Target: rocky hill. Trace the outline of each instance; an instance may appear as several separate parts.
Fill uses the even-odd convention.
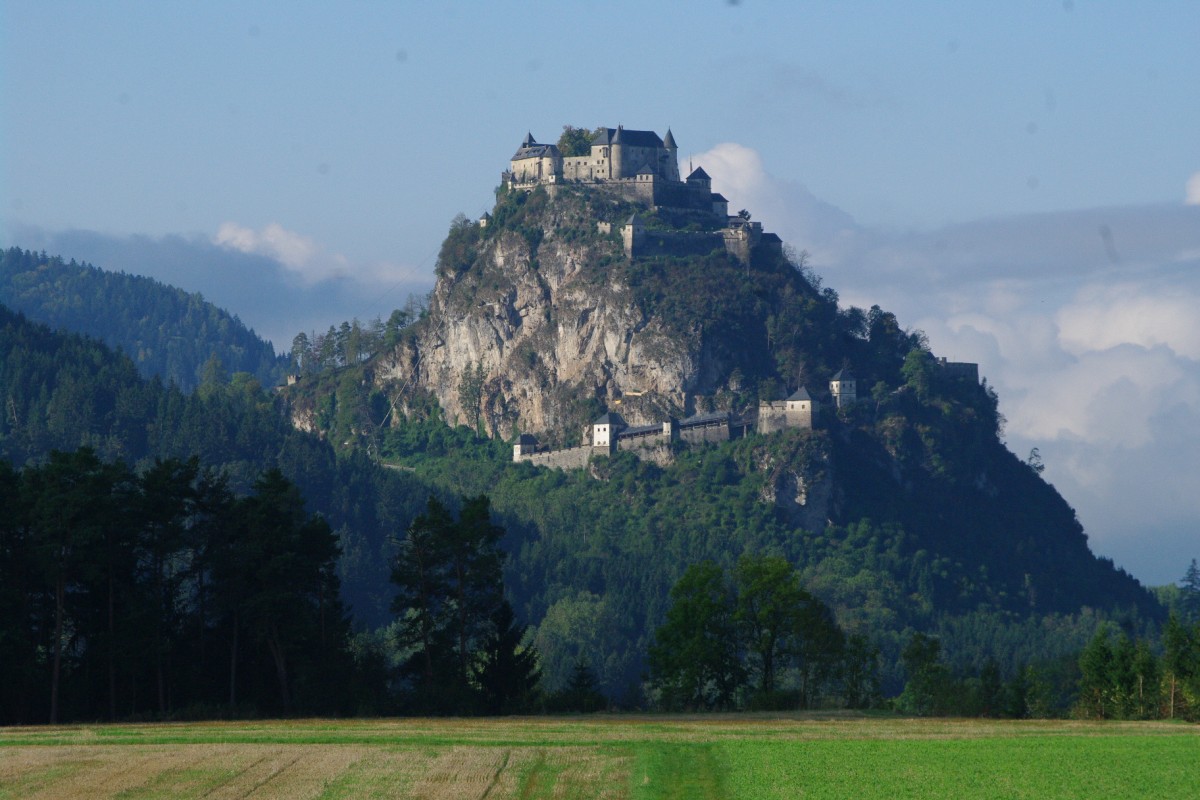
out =
[[[704,256],[659,257],[630,260],[624,254],[619,228],[637,207],[581,187],[565,186],[551,195],[545,190],[501,192],[487,226],[459,219],[442,246],[428,316],[397,350],[375,366],[378,385],[429,392],[451,420],[482,425],[490,434],[507,436],[515,430],[576,441],[580,427],[604,409],[618,406],[631,424],[749,402],[759,391],[792,387],[805,378],[820,381],[836,364],[806,361],[801,352],[818,328],[831,332],[836,325],[836,304],[820,294],[796,267],[780,256],[764,254],[745,265],[720,250]],[[665,210],[645,215],[649,238],[676,225]]]
[[[1162,609],[1135,579],[1089,551],[1086,536],[1066,500],[1004,446],[996,394],[970,370],[953,369],[933,357],[922,334],[907,330],[886,310],[844,308],[800,258],[764,248],[743,262],[722,250],[628,258],[618,229],[638,208],[588,187],[501,191],[486,225],[457,219],[442,246],[428,315],[404,331],[397,347],[354,369],[303,382],[286,390],[293,420],[349,451],[363,447],[405,467],[448,496],[488,492],[509,533],[506,581],[516,606],[535,632],[552,684],[581,656],[597,666],[606,689],[618,695],[638,680],[648,640],[661,620],[669,588],[688,565],[704,558],[729,566],[743,553],[785,554],[848,630],[865,632],[883,654],[885,685],[899,691],[899,650],[912,629],[938,633],[952,662],[975,670],[992,657],[1009,673],[1030,660],[1073,656],[1103,618],[1140,629],[1162,618]],[[532,432],[543,442],[577,445],[584,426],[606,411],[618,411],[631,425],[712,410],[752,416],[760,401],[779,398],[804,386],[822,406],[818,425],[705,446],[674,445],[670,462],[651,464],[622,451],[569,474],[511,462],[499,442]],[[830,377],[843,369],[858,376],[858,402],[835,410],[830,402]],[[642,208],[647,236],[668,237],[694,223]],[[471,443],[472,428],[494,441]]]

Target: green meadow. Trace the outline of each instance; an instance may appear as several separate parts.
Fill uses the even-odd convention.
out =
[[[1046,721],[923,720],[854,716],[713,715],[709,716],[608,716],[571,718],[320,720],[0,728],[0,800],[40,798],[603,798],[638,800],[665,798],[993,798],[1189,797],[1200,783],[1200,727],[1179,724]]]

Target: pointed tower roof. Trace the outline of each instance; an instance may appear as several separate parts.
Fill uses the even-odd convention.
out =
[[[801,386],[792,395],[787,398],[788,401],[811,401],[812,398],[805,387]]]
[[[711,179],[707,172],[701,167],[697,167],[687,176],[687,181],[700,180],[711,181]]]
[[[616,144],[621,143],[623,130],[623,126],[619,124],[611,140],[611,144]]]
[[[527,134],[522,143],[521,147],[529,147],[536,143],[532,136],[531,132],[527,132]]]
[[[672,132],[669,127],[663,142],[665,148],[670,149],[677,149],[677,145],[673,136]]]
[[[855,380],[855,375],[848,369],[843,368],[834,374],[831,380],[834,381],[851,381]]]

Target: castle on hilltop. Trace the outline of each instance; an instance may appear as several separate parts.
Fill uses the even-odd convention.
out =
[[[588,155],[564,156],[556,145],[537,143],[529,132],[510,160],[510,168],[502,173],[502,183],[506,188],[527,191],[542,186],[552,193],[564,184],[582,184],[654,210],[667,209],[675,216],[695,221],[711,230],[650,230],[639,215],[633,214],[620,229],[627,257],[662,255],[700,255],[722,248],[745,264],[758,247],[782,254],[782,241],[776,234],[763,232],[761,223],[739,215],[729,216],[727,198],[712,191],[711,178],[700,166],[692,170],[686,179],[681,179],[678,164],[678,147],[670,128],[662,139],[654,132],[618,128],[600,128],[592,139]],[[599,223],[600,232],[611,232],[612,223]]]

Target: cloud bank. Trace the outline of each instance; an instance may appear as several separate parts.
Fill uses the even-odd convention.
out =
[[[935,352],[955,360],[975,361],[1000,395],[1008,446],[1021,457],[1037,446],[1046,462],[1046,475],[1076,509],[1097,554],[1108,556],[1150,585],[1172,582],[1181,576],[1191,558],[1200,557],[1200,495],[1193,486],[1200,471],[1200,207],[1200,172],[1188,182],[1187,204],[1107,208],[981,220],[916,234],[872,229],[814,197],[804,186],[770,176],[757,152],[737,144],[722,144],[692,159],[712,175],[714,189],[730,198],[731,209],[745,207],[794,247],[810,251],[812,266],[848,305],[880,305],[897,313],[902,323],[926,331]]]

